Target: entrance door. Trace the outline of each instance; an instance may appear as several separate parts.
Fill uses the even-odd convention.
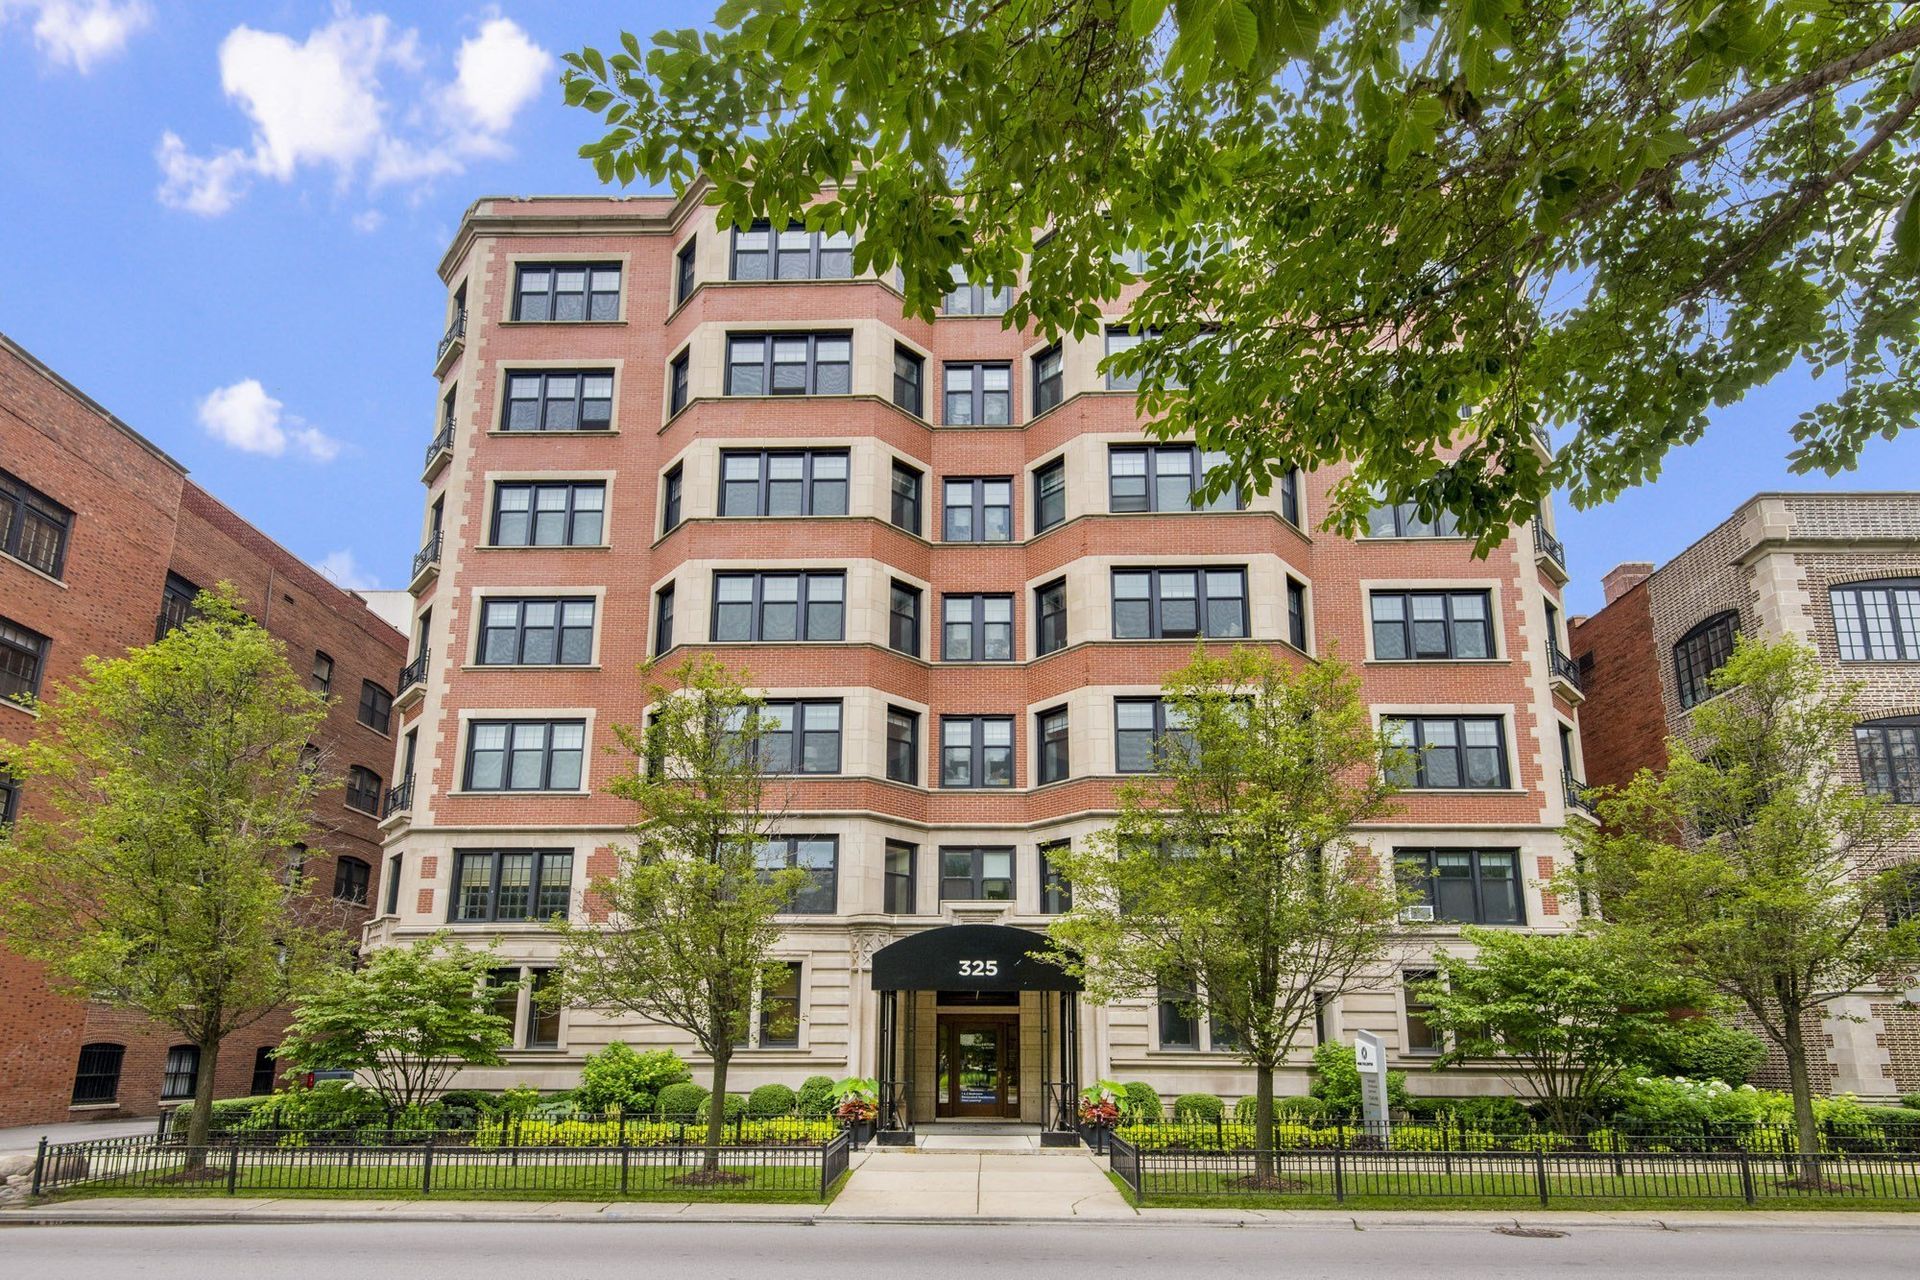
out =
[[[936,1116],[1017,1118],[1019,1114],[1019,1022],[1013,1018],[941,1018],[938,1026],[936,1076]]]

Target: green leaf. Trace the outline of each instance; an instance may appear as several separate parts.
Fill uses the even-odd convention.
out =
[[[1158,27],[1164,16],[1168,0],[1132,0],[1126,15],[1126,30],[1132,37],[1143,39],[1151,35]]]
[[[1920,269],[1920,184],[1908,194],[1902,205],[1895,225],[1893,237],[1893,260],[1895,264],[1911,272]]]

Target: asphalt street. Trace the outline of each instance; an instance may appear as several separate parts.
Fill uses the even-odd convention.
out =
[[[1722,1228],[1673,1231],[1611,1227],[1575,1228],[1559,1239],[1514,1238],[1479,1225],[1454,1228],[1206,1227],[1124,1225],[940,1226],[849,1224],[343,1223],[164,1226],[23,1226],[0,1229],[0,1275],[207,1280],[211,1277],[444,1280],[601,1280],[621,1276],[715,1280],[941,1280],[1001,1276],[1112,1280],[1115,1275],[1165,1277],[1367,1277],[1418,1275],[1424,1280],[1533,1280],[1556,1272],[1587,1277],[1735,1278],[1845,1276],[1850,1280],[1915,1276],[1920,1234],[1910,1230],[1805,1226],[1787,1229]]]

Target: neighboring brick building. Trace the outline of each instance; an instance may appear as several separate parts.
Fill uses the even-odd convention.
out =
[[[730,1079],[739,1089],[808,1075],[892,1074],[917,1114],[1042,1115],[1043,1086],[1110,1075],[1238,1095],[1253,1078],[1208,1030],[1150,1005],[1080,1008],[954,956],[945,981],[903,985],[906,938],[940,964],[945,940],[1023,947],[1030,933],[943,931],[959,922],[1039,929],[1059,904],[1045,876],[1048,845],[1084,838],[1109,819],[1122,773],[1147,758],[1161,676],[1186,662],[1196,629],[1307,661],[1339,644],[1379,716],[1425,717],[1430,740],[1466,736],[1475,785],[1407,790],[1396,817],[1366,832],[1378,855],[1435,858],[1448,873],[1434,924],[1409,930],[1411,968],[1464,917],[1550,929],[1567,923],[1543,882],[1560,859],[1579,682],[1556,637],[1563,552],[1540,524],[1476,560],[1468,543],[1384,510],[1376,537],[1346,541],[1315,529],[1334,474],[1305,476],[1237,509],[1194,512],[1186,496],[1203,458],[1189,448],[1145,451],[1132,394],[1098,375],[1103,336],[1051,346],[1003,323],[994,290],[961,287],[933,322],[907,317],[891,281],[852,277],[847,241],[801,232],[721,232],[697,188],[685,197],[484,199],[471,208],[442,264],[451,321],[440,346],[411,665],[398,693],[405,718],[386,826],[392,893],[367,938],[383,946],[449,927],[539,980],[557,955],[545,916],[577,906],[589,876],[606,871],[631,810],[606,793],[614,726],[643,720],[643,661],[713,651],[805,722],[807,769],[781,790],[794,843],[767,856],[815,866],[818,881],[784,926],[790,981],[768,996]],[[573,1084],[582,1057],[614,1039],[690,1047],[666,1030],[590,1009],[539,1017],[522,993],[508,1065],[464,1074],[476,1086]],[[1378,1029],[1398,1066],[1424,1067],[1430,1047],[1397,965],[1324,1009],[1323,1034]],[[1494,1080],[1469,1071],[1417,1079],[1422,1090],[1486,1091]],[[976,1080],[960,1095],[935,1083],[962,1058]],[[1383,649],[1417,630],[1422,659]],[[1308,1045],[1281,1084],[1303,1091]],[[1437,752],[1429,783],[1459,762]]]
[[[77,676],[88,655],[116,655],[148,642],[182,615],[197,588],[232,582],[249,610],[282,642],[300,674],[317,683],[326,675],[335,704],[316,739],[330,772],[364,771],[357,791],[323,796],[305,867],[320,893],[333,889],[356,930],[377,890],[379,836],[374,813],[391,747],[390,687],[404,658],[404,639],[350,593],[340,590],[194,484],[180,465],[10,340],[0,334],[0,751],[33,733],[34,715],[4,697]],[[0,949],[0,1126],[153,1113],[191,1085],[193,1064],[173,1033],[126,1012],[78,1003],[51,990],[35,965]],[[216,1089],[220,1097],[246,1094],[254,1081],[260,1051],[276,1044],[282,1024],[270,1021],[237,1033],[223,1046]],[[35,809],[33,789],[0,781],[0,818]]]
[[[1687,709],[1707,697],[1706,676],[1730,653],[1734,634],[1774,638],[1790,636],[1812,646],[1834,678],[1862,682],[1857,761],[1869,786],[1906,803],[1920,803],[1920,492],[1762,493],[1658,570],[1648,563],[1621,564],[1604,578],[1605,606],[1592,617],[1576,619],[1571,631],[1574,656],[1586,677],[1591,701],[1582,711],[1589,779],[1595,785],[1623,785],[1638,769],[1664,767],[1667,737],[1685,732]],[[1876,1097],[1912,1092],[1920,1078],[1920,1046],[1914,1012],[1899,1002],[1920,997],[1920,990],[1852,992],[1833,999],[1823,1035],[1829,1052],[1814,1064],[1816,1086]],[[1768,1077],[1784,1080],[1783,1062],[1767,1066]]]

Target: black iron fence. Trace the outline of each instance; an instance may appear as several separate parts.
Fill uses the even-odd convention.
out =
[[[432,1142],[444,1147],[536,1147],[695,1146],[708,1142],[708,1120],[704,1112],[664,1114],[626,1113],[569,1113],[479,1116],[464,1124],[429,1123],[399,1115],[352,1126],[286,1128],[251,1122],[244,1112],[233,1118],[215,1115],[208,1134],[209,1144],[260,1147],[364,1146],[417,1146]],[[823,1145],[840,1134],[844,1126],[833,1117],[790,1114],[757,1117],[742,1113],[725,1120],[720,1141],[729,1146]],[[175,1147],[186,1143],[188,1114],[183,1107],[162,1118],[157,1138]]]
[[[823,1199],[849,1166],[851,1143],[846,1133],[815,1143],[615,1145],[485,1145],[443,1142],[430,1134],[423,1142],[402,1144],[328,1143],[269,1145],[232,1139],[194,1147],[150,1137],[39,1145],[31,1189],[36,1196],[78,1189],[94,1192],[170,1194],[260,1194],[296,1192],[393,1196],[543,1196],[585,1198],[733,1193]]]
[[[1562,1132],[1535,1124],[1505,1125],[1444,1113],[1430,1120],[1395,1120],[1385,1143],[1361,1124],[1276,1115],[1269,1145],[1279,1151],[1358,1150],[1387,1147],[1404,1152],[1541,1152],[1546,1154],[1740,1152],[1761,1156],[1798,1154],[1800,1147],[1798,1131],[1790,1124],[1703,1125],[1689,1132],[1674,1126],[1653,1127],[1625,1118],[1598,1121],[1576,1132]],[[1207,1120],[1127,1117],[1114,1131],[1142,1151],[1251,1151],[1258,1144],[1254,1123],[1224,1116]],[[1920,1124],[1857,1118],[1843,1123],[1824,1121],[1817,1127],[1819,1153],[1906,1155],[1920,1157]]]
[[[1470,1199],[1549,1204],[1570,1201],[1698,1201],[1784,1205],[1813,1201],[1870,1204],[1920,1201],[1920,1151],[1832,1151],[1800,1156],[1791,1150],[1762,1152],[1734,1143],[1703,1145],[1703,1135],[1673,1135],[1668,1142],[1647,1134],[1638,1143],[1579,1147],[1571,1136],[1534,1134],[1530,1144],[1470,1149],[1398,1149],[1358,1130],[1348,1145],[1264,1149],[1187,1146],[1147,1147],[1128,1140],[1123,1129],[1108,1138],[1109,1167],[1127,1186],[1137,1204],[1149,1198],[1171,1202],[1256,1196],[1344,1204],[1351,1200]],[[1546,1135],[1563,1140],[1567,1146],[1541,1140]]]

